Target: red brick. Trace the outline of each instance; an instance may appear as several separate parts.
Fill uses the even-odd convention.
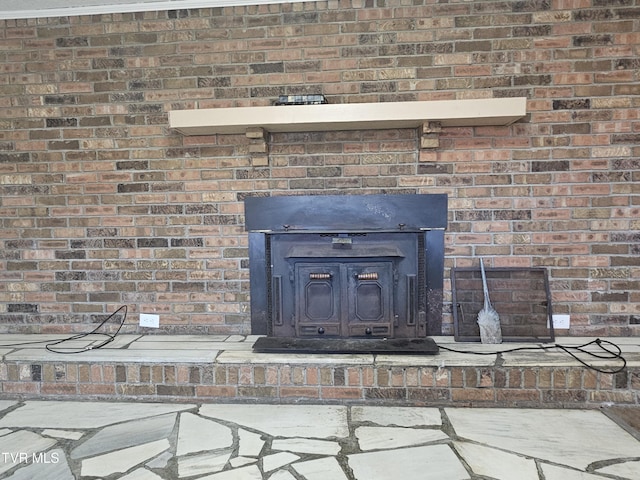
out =
[[[470,402],[491,403],[495,401],[496,394],[495,390],[491,389],[458,388],[453,388],[451,391],[451,397],[453,402]]]
[[[2,382],[2,389],[3,393],[20,394],[36,394],[40,392],[40,384],[35,382]]]
[[[363,399],[363,390],[359,388],[351,387],[334,387],[322,386],[320,393],[320,397],[323,399]]]
[[[41,395],[77,395],[77,384],[52,383],[42,383],[40,390]]]
[[[0,139],[4,229],[0,239],[14,238],[16,223],[35,244],[20,252],[42,252],[18,279],[0,277],[0,291],[11,292],[17,282],[30,293],[44,320],[18,318],[8,329],[77,332],[85,321],[78,306],[100,291],[115,305],[133,296],[153,294],[150,304],[164,308],[161,331],[186,333],[247,333],[250,324],[246,254],[226,260],[216,242],[247,242],[242,223],[244,191],[276,195],[305,193],[392,193],[446,191],[450,194],[450,217],[457,227],[447,229],[449,266],[475,265],[473,252],[495,256],[494,266],[552,266],[554,306],[572,314],[572,335],[628,335],[632,328],[630,312],[610,312],[602,302],[589,302],[596,274],[603,290],[624,290],[639,295],[637,287],[612,288],[621,268],[610,268],[611,257],[627,254],[597,249],[631,244],[634,193],[630,187],[638,179],[637,115],[634,53],[640,42],[628,11],[616,9],[630,17],[613,22],[599,6],[593,16],[572,23],[568,2],[551,2],[550,9],[534,13],[534,24],[521,23],[531,12],[505,17],[504,12],[487,10],[475,18],[465,2],[431,7],[389,5],[324,10],[312,24],[287,3],[254,8],[227,9],[225,38],[187,38],[186,32],[206,32],[221,21],[216,12],[201,8],[188,18],[168,18],[149,11],[140,17],[105,16],[100,23],[77,23],[54,31],[8,22],[0,30],[11,53],[3,62],[12,80],[0,95],[3,118],[12,125],[11,136]],[[187,136],[166,129],[167,110],[270,105],[283,82],[292,85],[315,84],[334,104],[527,96],[527,120],[510,125],[442,126],[439,147],[428,151],[418,149],[421,133],[414,128],[326,132],[272,133],[266,137],[266,165],[253,168],[246,134]],[[153,237],[173,238],[204,237],[206,245],[187,248],[75,248],[71,240]],[[104,268],[123,279],[135,271],[145,275],[125,282],[82,281],[83,293],[60,290],[55,276],[71,266],[46,255],[73,255],[81,251],[89,258],[75,260],[72,271],[94,274]],[[171,205],[185,211],[204,202],[221,209],[216,214],[233,218],[231,225],[204,225],[204,214],[156,214],[144,206]],[[491,218],[509,209],[530,211],[531,219],[473,223],[456,221],[463,212],[485,207]],[[103,369],[100,379],[85,367],[66,376],[76,382],[113,381]],[[75,82],[64,76],[43,83],[43,74],[58,69],[81,72]],[[215,378],[218,384],[246,383],[247,377],[233,370]],[[160,380],[152,368],[151,381],[182,385],[192,380],[177,372]],[[145,51],[142,56],[108,57],[111,48],[134,47]],[[517,72],[502,56],[522,65],[545,65],[541,72]],[[437,385],[459,384],[459,377],[443,371],[434,378]],[[496,230],[520,233],[527,243],[514,246]],[[206,259],[206,268],[171,261],[188,256]],[[306,179],[312,166],[339,176]],[[192,279],[188,292],[171,292],[178,279]],[[148,374],[130,371],[126,381],[147,383]],[[169,261],[140,269],[134,267],[142,258]],[[264,173],[264,178],[243,178],[239,168]],[[373,386],[379,378],[363,371],[362,383]],[[101,301],[91,302],[92,313],[102,313]],[[220,292],[216,300],[190,296]],[[392,374],[384,385],[397,385],[400,379]],[[11,71],[13,64],[24,66],[22,74]],[[97,235],[96,230],[109,227],[116,231]],[[108,79],[109,71],[121,72],[120,78]],[[417,167],[438,167],[421,175]],[[533,380],[524,373],[523,383],[529,388]],[[318,374],[317,385],[327,381],[327,375]],[[523,199],[533,202],[522,209],[517,203]],[[300,384],[295,371],[287,382]],[[455,22],[466,22],[453,36]],[[172,228],[183,229],[179,234],[164,234]],[[414,385],[413,374],[402,380]],[[278,384],[266,374],[265,383]],[[299,165],[313,158],[315,165]],[[52,381],[45,367],[42,377]]]
[[[196,386],[195,391],[196,397],[210,397],[214,398],[223,397],[237,397],[237,387],[233,386]]]
[[[95,384],[80,384],[77,388],[77,393],[80,395],[90,395],[111,396],[115,396],[116,392],[115,385]]]
[[[292,387],[280,387],[279,392],[281,398],[293,397],[297,398],[314,399],[319,398],[320,392],[320,387],[290,386]]]
[[[496,400],[498,405],[511,406],[531,405],[532,404],[541,405],[541,394],[538,390],[522,389],[498,389],[496,392]]]

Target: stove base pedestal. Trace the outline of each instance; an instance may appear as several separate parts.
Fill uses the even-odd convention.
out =
[[[261,337],[253,345],[254,352],[261,353],[289,353],[328,354],[392,354],[415,355],[438,355],[439,347],[431,338],[395,339],[375,339],[313,338],[276,337]]]

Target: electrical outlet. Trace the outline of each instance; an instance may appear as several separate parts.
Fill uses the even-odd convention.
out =
[[[139,322],[140,326],[144,327],[155,328],[159,328],[159,315],[153,314],[147,314],[141,313],[139,318]]]
[[[554,330],[563,329],[569,329],[570,327],[570,315],[564,314],[553,314],[552,317]]]

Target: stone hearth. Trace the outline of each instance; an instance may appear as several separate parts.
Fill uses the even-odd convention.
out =
[[[251,351],[257,336],[215,336],[121,335],[106,347],[71,355],[49,352],[40,344],[16,345],[23,342],[50,341],[64,338],[58,335],[7,335],[0,336],[0,353],[3,359],[0,369],[1,391],[5,398],[48,398],[195,402],[229,402],[234,401],[284,403],[349,403],[456,406],[597,407],[603,404],[637,404],[640,387],[640,340],[632,338],[610,339],[620,345],[628,362],[628,369],[613,375],[590,370],[559,350],[481,355],[471,355],[444,351],[432,356],[402,355],[330,355],[262,354]],[[433,337],[440,346],[479,353],[533,345],[508,343],[496,346],[455,342],[452,337]],[[558,343],[578,346],[592,339],[563,337]],[[619,366],[615,361],[584,359],[600,367]],[[85,347],[89,342],[85,338],[63,346],[72,350]]]

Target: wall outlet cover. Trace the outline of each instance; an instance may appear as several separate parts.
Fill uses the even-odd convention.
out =
[[[570,327],[570,315],[566,314],[554,314],[553,316],[552,314],[553,324],[554,330],[563,329],[569,329]]]
[[[139,322],[140,326],[144,327],[155,328],[159,328],[159,315],[155,314],[147,314],[141,313],[139,318]]]

